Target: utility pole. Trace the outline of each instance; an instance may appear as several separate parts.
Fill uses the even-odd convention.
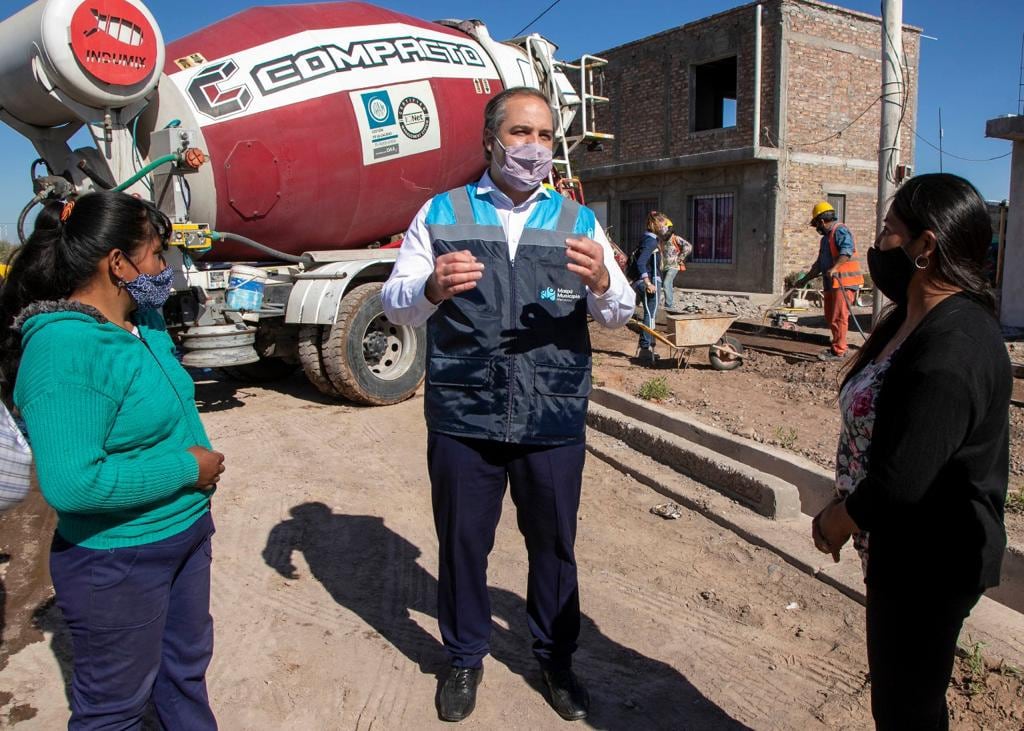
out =
[[[938,109],[938,117],[939,127],[938,131],[939,147],[939,157],[940,173],[943,173],[943,132],[942,121],[941,106]]]
[[[876,213],[876,231],[882,231],[883,221],[896,187],[896,167],[899,162],[900,134],[899,124],[903,112],[905,88],[902,39],[902,0],[882,0],[882,89],[881,98],[882,102],[878,167],[878,197]],[[873,290],[872,330],[877,323],[884,303],[884,298],[876,285]]]

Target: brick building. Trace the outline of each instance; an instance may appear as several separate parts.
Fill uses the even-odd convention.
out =
[[[729,291],[780,292],[785,274],[806,268],[816,255],[818,236],[807,224],[815,201],[829,199],[856,235],[859,259],[874,239],[881,86],[881,19],[814,0],[765,0],[760,3],[760,86],[755,88],[757,2],[749,4],[599,53],[610,62],[605,70],[604,91],[611,104],[597,107],[597,129],[616,135],[601,151],[579,147],[573,158],[576,173],[584,182],[587,201],[611,228],[611,237],[628,248],[638,241],[647,211],[657,209],[669,213],[678,231],[695,244],[694,256],[676,286]],[[901,128],[902,162],[913,161],[920,29],[904,25],[903,39],[908,81],[904,116]],[[760,100],[759,134],[755,137],[754,100]]]

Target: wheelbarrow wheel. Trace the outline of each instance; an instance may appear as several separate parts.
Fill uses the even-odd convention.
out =
[[[741,343],[735,338],[731,336],[724,336],[709,349],[709,358],[712,368],[721,371],[729,371],[742,366],[744,349]]]

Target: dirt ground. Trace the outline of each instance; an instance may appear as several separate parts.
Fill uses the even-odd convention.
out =
[[[594,381],[635,396],[644,382],[663,377],[671,395],[660,404],[690,412],[705,422],[733,433],[797,453],[827,468],[834,469],[836,444],[840,428],[840,418],[836,401],[842,363],[790,361],[778,356],[747,351],[742,368],[728,372],[711,370],[706,353],[696,352],[687,369],[679,369],[669,360],[664,346],[659,346],[663,357],[654,369],[635,367],[636,334],[623,330],[611,331],[592,327],[593,346],[595,350]],[[1024,407],[1010,406],[1011,440],[1010,491],[1020,493],[1024,488]],[[1024,547],[1024,499],[1012,503],[1005,516],[1010,543]]]
[[[218,637],[208,685],[222,729],[441,729],[434,706],[438,674],[446,667],[435,620],[437,560],[426,477],[421,396],[394,407],[366,409],[325,402],[298,376],[272,388],[244,387],[222,380],[200,381],[197,396],[214,445],[227,455],[228,472],[216,497],[212,612]],[[681,519],[666,522],[648,511],[664,498],[589,456],[579,526],[578,553],[584,621],[576,667],[593,695],[592,715],[582,727],[601,729],[858,729],[870,727],[862,606],[699,515],[684,510]],[[7,587],[0,661],[0,726],[54,730],[67,722],[68,639],[40,571],[53,522],[37,499],[0,519],[0,579]],[[463,728],[553,729],[566,727],[544,701],[525,623],[526,555],[508,502],[489,567],[495,632],[476,711]],[[827,396],[794,381],[768,379],[760,372],[772,366],[755,358],[740,372],[718,373],[698,367],[667,374],[680,405],[701,412],[711,421],[776,440],[775,426],[796,430],[795,449],[828,448]],[[1024,729],[1024,689],[1012,669],[989,669],[980,656],[961,660],[950,695],[955,729]],[[599,377],[608,384],[632,391],[649,373],[625,367],[632,338],[595,333]],[[815,385],[831,378],[823,369]]]

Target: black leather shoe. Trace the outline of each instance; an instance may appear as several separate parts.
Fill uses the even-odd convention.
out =
[[[483,668],[462,668],[452,666],[443,684],[439,696],[439,717],[445,721],[456,722],[465,719],[473,712],[475,705],[477,688],[482,678]]]
[[[581,720],[587,718],[590,702],[589,693],[579,680],[571,668],[562,669],[544,670],[543,674],[545,683],[549,691],[549,701],[554,710],[564,719],[570,721]]]

